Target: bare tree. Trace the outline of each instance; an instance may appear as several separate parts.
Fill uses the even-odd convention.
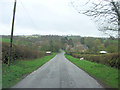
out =
[[[92,20],[93,18],[98,25],[98,28],[99,30],[105,32],[103,33],[107,33],[109,34],[108,32],[110,31],[118,33],[118,36],[120,36],[120,32],[119,34],[120,28],[120,1],[118,0],[89,0],[85,2],[87,3],[83,6],[90,4],[90,8],[85,10],[81,10],[79,4],[77,4],[77,2],[75,0],[71,2],[72,6],[81,14],[84,14],[88,16],[92,17]]]

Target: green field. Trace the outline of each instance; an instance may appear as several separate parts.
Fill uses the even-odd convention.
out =
[[[110,43],[118,43],[118,40],[109,40]],[[103,41],[106,42],[106,40]]]
[[[13,38],[13,43],[15,44],[22,45],[31,46],[33,44],[30,42],[25,41],[15,40]],[[10,42],[10,39],[8,38],[0,38],[0,41],[3,42]]]
[[[0,41],[6,42],[10,42],[10,39],[6,38],[0,38]]]
[[[66,58],[79,67],[90,74],[91,75],[95,77],[99,80],[101,81],[106,85],[112,88],[118,88],[118,70],[114,68],[109,67],[102,64],[99,64],[85,60],[80,61],[80,59],[76,58],[73,57],[69,55],[65,55]]]
[[[5,64],[2,65],[2,88],[5,88],[10,87],[14,85],[19,81],[26,75],[27,75],[37,69],[51,59],[57,54],[55,53],[53,53],[53,54],[49,56],[45,56],[39,59],[33,60],[26,60],[22,61],[24,60],[19,61],[15,61],[15,63],[9,66]]]
[[[0,41],[3,42],[10,42],[10,39],[8,38],[0,38]],[[13,40],[13,43],[16,43],[16,40]]]

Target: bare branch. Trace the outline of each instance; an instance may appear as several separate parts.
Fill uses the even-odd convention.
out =
[[[76,5],[74,0],[73,4],[72,2],[72,6],[81,14],[84,14],[91,17],[97,24],[98,21],[100,26],[99,28],[102,28],[103,31],[109,31],[107,30],[112,31],[120,31],[120,3],[119,1],[111,0],[101,0],[98,2],[97,3],[95,2],[90,3],[90,0],[84,5],[88,5],[89,3],[92,4],[90,8],[91,9],[85,10],[80,10],[79,7],[80,9],[79,5]],[[106,25],[107,23],[107,27]],[[100,30],[102,29],[98,29]]]

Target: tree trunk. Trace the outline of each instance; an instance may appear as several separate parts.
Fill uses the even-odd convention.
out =
[[[116,14],[118,18],[118,38],[120,38],[120,17],[119,6],[117,7],[114,1],[112,0],[112,2],[111,2],[115,10]]]
[[[120,14],[119,10],[120,8],[118,6],[118,37],[120,40]]]

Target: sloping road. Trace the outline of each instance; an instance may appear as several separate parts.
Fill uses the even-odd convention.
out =
[[[62,52],[58,54],[52,59],[41,67],[35,71],[33,72],[22,80],[17,84],[11,88],[102,88],[102,86],[94,79],[87,74],[87,73],[80,69],[72,63],[65,58],[63,50]]]

